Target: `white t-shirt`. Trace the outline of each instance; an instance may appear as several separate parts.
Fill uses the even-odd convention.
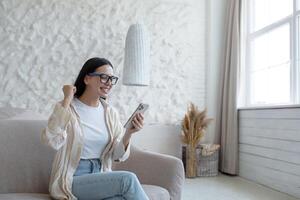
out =
[[[84,140],[84,146],[81,154],[81,158],[86,159],[99,158],[106,146],[109,141],[108,131],[105,122],[104,110],[103,105],[99,101],[99,106],[95,107],[89,106],[80,101],[77,97],[73,99],[73,104],[75,108],[80,117],[81,126],[83,130]]]

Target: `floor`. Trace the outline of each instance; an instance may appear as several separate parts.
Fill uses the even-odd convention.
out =
[[[192,179],[186,179],[185,184],[183,191],[183,196],[182,200],[243,200],[300,200],[298,199],[283,193],[276,191],[264,186],[260,185],[239,177],[233,177],[221,174],[216,177],[200,177]]]

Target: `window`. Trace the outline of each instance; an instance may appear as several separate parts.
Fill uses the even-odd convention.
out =
[[[242,36],[243,40],[243,60],[242,81],[243,99],[241,105],[246,106],[276,105],[289,104],[299,104],[300,97],[299,91],[300,87],[299,64],[299,55],[300,11],[300,0],[243,0]]]

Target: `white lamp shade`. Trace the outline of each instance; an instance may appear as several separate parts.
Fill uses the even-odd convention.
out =
[[[148,86],[150,81],[150,42],[148,33],[144,25],[140,24],[134,24],[130,26],[130,27],[127,33],[125,47],[125,55],[123,73],[123,85],[140,86]]]

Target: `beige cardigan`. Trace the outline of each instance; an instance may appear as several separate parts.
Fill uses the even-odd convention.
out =
[[[57,151],[53,162],[49,186],[49,191],[52,198],[60,200],[74,200],[78,199],[72,194],[72,188],[73,176],[79,163],[81,153],[83,146],[83,135],[78,114],[71,103],[69,107],[65,109],[62,105],[62,102],[58,102],[55,106],[54,110],[49,119],[47,127],[43,131],[41,137],[43,143],[50,146]],[[110,135],[110,139],[101,156],[99,155],[102,164],[101,171],[111,171],[112,161],[124,161],[129,157],[130,145],[128,145],[126,151],[122,140],[125,130],[120,122],[117,112],[103,100],[100,101],[104,107],[106,124]]]

